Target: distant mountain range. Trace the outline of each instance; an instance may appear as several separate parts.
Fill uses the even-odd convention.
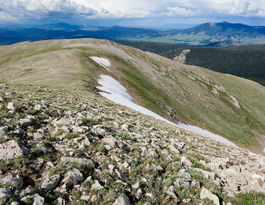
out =
[[[28,25],[23,28],[14,28],[14,26],[9,26],[13,28],[7,28],[7,25],[0,26],[0,45],[6,45],[18,42],[30,40],[38,41],[39,40],[61,39],[78,38],[92,38],[107,39],[115,41],[147,42],[157,42],[175,44],[179,44],[201,46],[228,47],[240,45],[253,44],[260,44],[265,43],[265,26],[250,26],[242,24],[234,24],[226,22],[221,22],[219,23],[205,23],[188,29],[166,30],[158,30],[135,28],[121,27],[117,26],[109,27],[90,27],[79,25],[71,25],[64,23],[41,25],[37,25],[30,29]]]

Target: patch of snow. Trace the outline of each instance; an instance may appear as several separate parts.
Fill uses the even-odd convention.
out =
[[[195,126],[182,124],[175,124],[162,117],[155,113],[143,107],[136,104],[131,101],[132,97],[127,93],[127,89],[124,87],[117,81],[111,77],[107,75],[100,75],[101,78],[97,82],[102,86],[98,86],[97,88],[105,92],[99,92],[102,96],[116,103],[123,105],[140,112],[147,115],[166,122],[169,123],[173,124],[184,129],[194,132],[203,136],[211,138],[216,140],[222,142],[235,146],[237,146],[235,144],[220,136],[212,133],[208,131]],[[264,147],[264,151],[265,153],[265,149]]]
[[[98,80],[98,83],[102,86],[98,86],[97,88],[105,92],[99,92],[100,94],[101,95],[110,100],[116,103],[126,106],[142,113],[156,118],[157,119],[165,121],[169,123],[171,123],[171,122],[167,120],[153,112],[147,109],[136,104],[131,101],[132,97],[127,93],[127,89],[124,87],[117,81],[111,77],[107,75],[100,75],[101,79]]]
[[[106,67],[110,67],[111,65],[109,61],[110,60],[104,59],[106,58],[94,57],[89,57],[100,65],[104,67],[104,68],[110,72],[112,72]]]
[[[265,147],[263,150],[264,154],[265,152]]]
[[[235,144],[224,138],[218,135],[212,133],[199,127],[190,125],[183,124],[179,124],[177,125],[187,130],[192,131],[203,136],[205,136],[216,140],[228,144],[235,146],[236,146]]]

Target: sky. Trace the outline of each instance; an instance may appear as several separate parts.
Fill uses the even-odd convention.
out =
[[[129,1],[125,0],[0,0],[0,24],[50,24],[62,22],[79,25],[96,26],[112,26],[116,25],[121,26],[136,27],[163,28],[170,27],[183,28],[192,26],[207,22],[216,22],[227,21],[233,23],[241,23],[256,26],[265,26],[265,1],[257,0],[177,0],[133,0]]]

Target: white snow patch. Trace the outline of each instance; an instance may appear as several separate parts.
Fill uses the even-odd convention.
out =
[[[264,154],[265,152],[265,147],[263,150]]]
[[[203,136],[205,136],[216,140],[222,142],[235,146],[236,146],[235,144],[224,138],[218,135],[212,133],[199,127],[190,125],[182,124],[177,125],[183,128],[194,132]]]
[[[136,104],[131,101],[132,97],[127,93],[127,89],[124,87],[117,81],[111,77],[107,75],[100,75],[101,79],[98,80],[98,83],[102,86],[98,86],[97,88],[105,92],[99,92],[100,94],[101,95],[110,100],[114,102],[128,107],[147,115],[166,122],[169,123],[173,124],[184,129],[194,132],[203,136],[211,138],[216,140],[222,142],[235,146],[237,146],[235,144],[220,136],[212,133],[208,131],[195,126],[182,124],[175,124],[162,117],[155,113],[143,107]],[[264,151],[265,153],[265,149],[264,147]]]
[[[110,72],[112,72],[106,67],[110,67],[111,65],[109,61],[110,60],[104,59],[106,58],[94,57],[89,57],[100,65],[104,67],[104,68]]]

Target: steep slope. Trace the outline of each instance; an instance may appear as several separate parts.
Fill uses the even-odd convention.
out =
[[[264,144],[265,120],[265,111],[263,99],[265,99],[265,88],[256,83],[233,76],[221,74],[198,67],[179,64],[171,60],[152,53],[145,52],[129,47],[120,45],[106,40],[86,39],[60,40],[37,42],[27,42],[1,47],[0,61],[1,81],[17,83],[60,86],[80,88],[84,85],[91,91],[96,91],[97,81],[102,74],[109,75],[116,79],[125,87],[133,98],[133,101],[151,110],[173,122],[186,122],[211,131],[228,139],[240,146],[248,148],[256,152],[262,152]],[[109,60],[111,65],[109,68],[110,72],[89,57],[93,56],[102,57]]]
[[[53,86],[41,86],[14,84],[0,84],[0,187],[0,204],[29,204],[102,205],[108,204],[119,205],[142,204],[180,204],[184,205],[211,204],[233,205],[264,204],[265,200],[264,171],[265,157],[240,148],[221,143],[211,139],[200,136],[171,124],[147,116],[128,108],[114,103],[96,94],[89,92],[85,89],[67,88],[57,88]]]
[[[222,73],[235,75],[241,77],[253,80],[265,86],[265,69],[264,65],[265,55],[265,50],[252,50],[253,46],[249,45],[249,46],[236,47],[230,48],[196,47],[188,47],[180,48],[160,53],[160,55],[173,59],[177,57],[183,50],[188,49],[191,51],[185,56],[186,58],[185,63],[189,65],[194,65],[199,66],[215,71]],[[263,48],[260,45],[259,48]],[[240,49],[245,48],[247,49]]]

